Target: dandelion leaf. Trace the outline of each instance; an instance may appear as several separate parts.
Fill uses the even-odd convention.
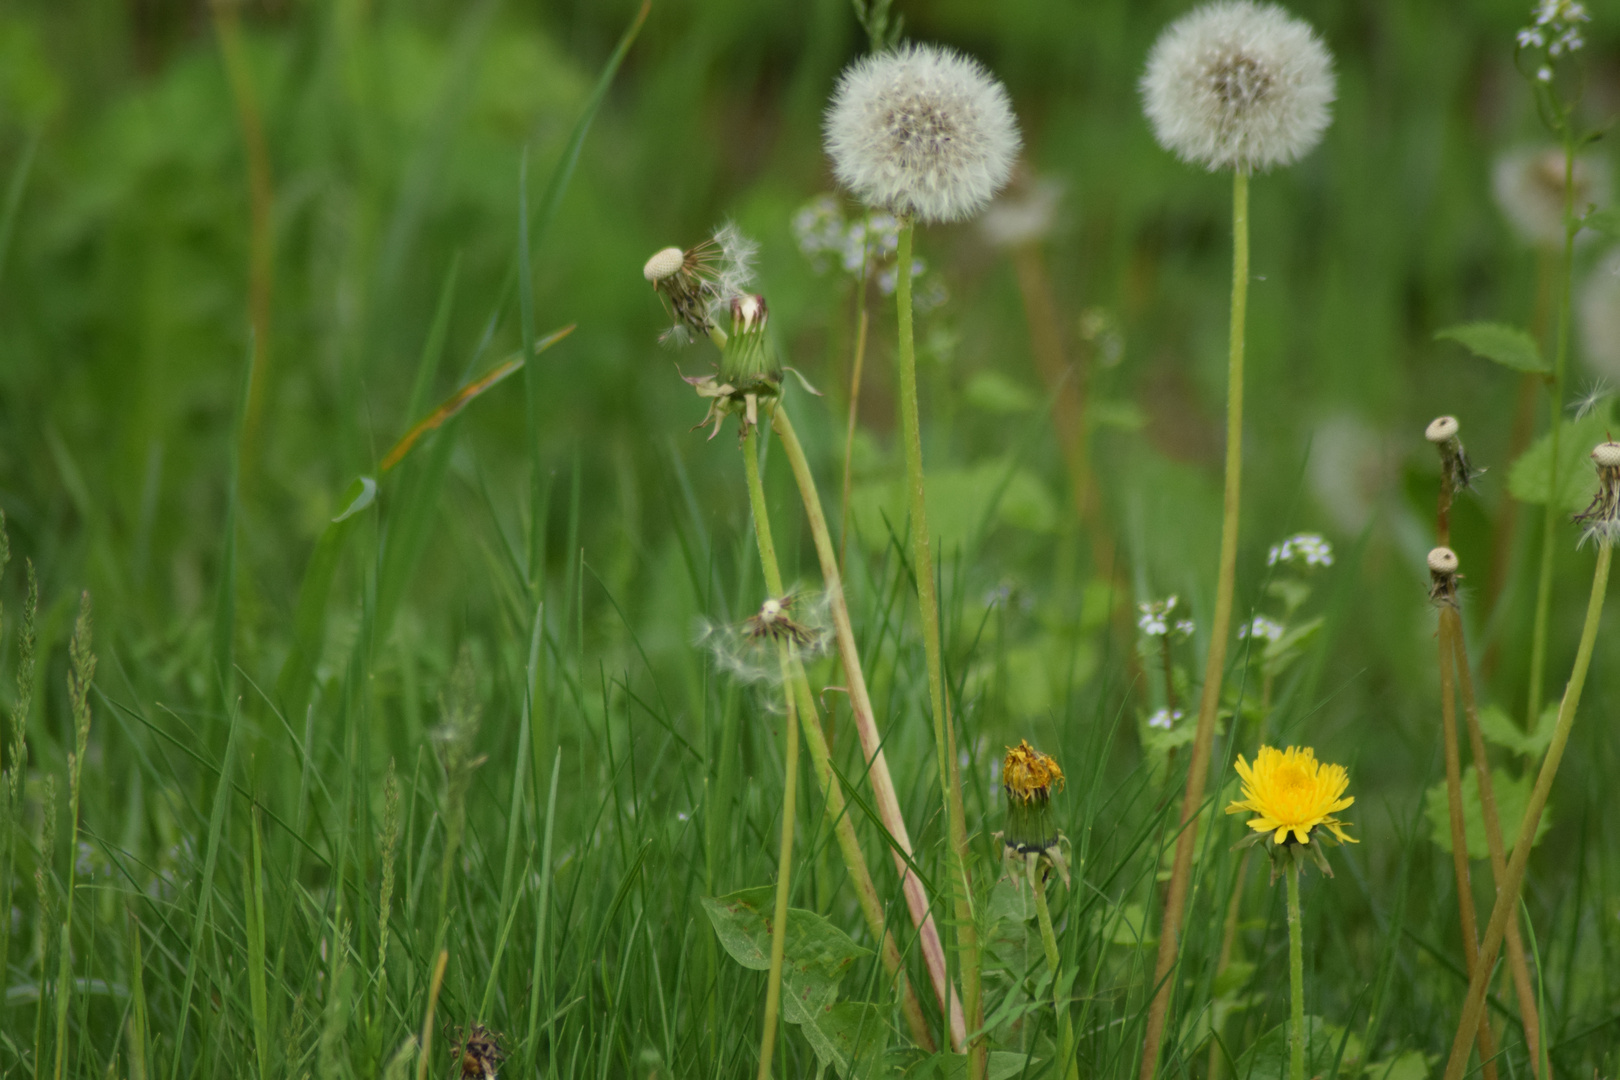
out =
[[[1438,332],[1435,338],[1456,341],[1477,355],[1518,371],[1547,374],[1549,369],[1534,340],[1523,330],[1502,323],[1476,322],[1449,327]]]
[[[1510,852],[1516,841],[1534,783],[1534,776],[1529,774],[1519,778],[1512,777],[1505,770],[1493,769],[1491,774],[1499,821],[1502,829],[1504,848]],[[1489,855],[1477,773],[1472,765],[1463,774],[1461,785],[1467,853],[1472,860],[1486,860]],[[1425,812],[1431,826],[1431,835],[1435,843],[1448,853],[1452,851],[1448,797],[1443,779],[1427,791],[1425,797]],[[1534,843],[1539,843],[1551,826],[1551,805],[1544,808],[1537,827]]]
[[[1491,743],[1532,760],[1539,759],[1550,744],[1556,724],[1558,705],[1554,703],[1545,708],[1534,730],[1526,733],[1501,707],[1489,706],[1480,712],[1480,724],[1484,738]]]
[[[822,1066],[831,1066],[838,1075],[847,1078],[871,1078],[893,1075],[884,1058],[889,1039],[889,1029],[878,1006],[867,1003],[844,1002],[832,1005],[815,1016],[798,1021],[802,1033],[811,1046]],[[785,1012],[786,1018],[792,1021],[793,1017]]]
[[[1347,1036],[1344,1029],[1317,1016],[1307,1016],[1305,1020],[1306,1030],[1306,1077],[1333,1076],[1337,1060],[1339,1075],[1353,1074],[1353,1070],[1346,1067],[1356,1065],[1362,1055],[1359,1040],[1352,1034]],[[1272,1028],[1246,1050],[1237,1061],[1233,1075],[1248,1080],[1289,1080],[1289,1033],[1286,1021]]]
[[[1611,207],[1591,211],[1583,217],[1581,223],[1583,228],[1590,229],[1612,239],[1620,239],[1620,210]]]
[[[967,1080],[967,1055],[939,1052],[923,1059],[904,1074],[905,1080]],[[1006,1080],[1025,1075],[1038,1076],[1041,1060],[1023,1053],[992,1051],[988,1055],[987,1080]]]
[[[1605,440],[1612,423],[1605,407],[1587,416],[1564,425],[1560,436],[1558,480],[1559,492],[1555,505],[1558,510],[1579,511],[1588,504],[1596,487],[1595,471],[1589,459],[1593,446]],[[1549,432],[1537,440],[1514,462],[1509,472],[1508,485],[1513,497],[1527,503],[1546,504],[1550,487],[1551,437]]]
[[[1420,1051],[1412,1050],[1383,1061],[1369,1063],[1365,1068],[1366,1080],[1426,1080],[1430,1073],[1431,1059]]]

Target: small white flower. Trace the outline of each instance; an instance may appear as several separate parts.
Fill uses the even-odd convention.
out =
[[[1275,642],[1283,636],[1285,629],[1281,624],[1266,616],[1259,615],[1239,630],[1239,639],[1257,638],[1269,642]]]
[[[1165,636],[1169,633],[1172,625],[1169,615],[1176,607],[1178,598],[1175,594],[1164,599],[1142,603],[1138,605],[1141,614],[1138,621],[1139,629],[1148,636],[1153,637]],[[1179,632],[1182,624],[1188,625],[1190,633],[1191,623],[1185,621],[1181,624],[1176,624],[1176,628]]]
[[[1176,721],[1183,719],[1183,710],[1170,710],[1166,708],[1160,708],[1150,716],[1147,722],[1148,726],[1165,730],[1170,730]]]
[[[915,44],[859,60],[842,73],[825,119],[825,147],[839,181],[870,206],[928,221],[956,221],[976,215],[1007,182],[1021,141],[1006,89],[974,59],[940,47]]]
[[[1268,554],[1267,565],[1272,566],[1296,562],[1306,567],[1325,567],[1333,565],[1332,545],[1318,533],[1301,533],[1272,546]]]
[[[1553,72],[1550,66],[1543,65],[1536,71],[1536,78],[1539,82],[1546,83],[1550,83],[1553,78]]]
[[[1331,56],[1313,29],[1276,6],[1241,0],[1224,0],[1198,8],[1169,26],[1154,45],[1140,84],[1145,110],[1160,144],[1184,161],[1215,169],[1261,171],[1298,160],[1319,142],[1328,124],[1335,90]]]
[[[1513,228],[1525,241],[1542,246],[1561,247],[1564,241],[1564,199],[1565,161],[1563,148],[1556,146],[1518,148],[1499,157],[1493,167],[1492,188],[1498,206]],[[1596,155],[1583,155],[1575,159],[1572,175],[1574,209],[1577,216],[1583,215],[1590,206],[1606,207],[1612,199],[1612,177],[1607,159]]]
[[[1177,634],[1183,636],[1191,636],[1195,631],[1196,627],[1194,621],[1185,619],[1176,621],[1174,629]]]

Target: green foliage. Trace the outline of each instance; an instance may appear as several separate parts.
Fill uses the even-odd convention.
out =
[[[1437,332],[1436,339],[1457,341],[1476,355],[1517,371],[1540,374],[1550,374],[1551,370],[1533,338],[1523,330],[1503,324],[1479,322],[1451,327]]]
[[[1492,768],[1491,779],[1505,851],[1510,853],[1516,842],[1535,780],[1533,771],[1517,777],[1500,768]],[[1483,860],[1489,858],[1489,847],[1486,835],[1478,774],[1471,764],[1462,772],[1461,787],[1467,853],[1470,859]],[[1424,803],[1433,841],[1449,854],[1453,851],[1450,830],[1449,806],[1445,780],[1440,781],[1426,792]],[[1534,844],[1539,844],[1553,825],[1553,808],[1549,803],[1539,819]]]
[[[1564,425],[1560,437],[1558,476],[1559,492],[1554,504],[1558,510],[1579,511],[1588,504],[1596,488],[1596,478],[1589,456],[1593,446],[1606,440],[1612,422],[1605,409]],[[1539,437],[1512,465],[1508,479],[1509,490],[1515,499],[1532,504],[1546,505],[1551,484],[1552,437],[1550,433]]]

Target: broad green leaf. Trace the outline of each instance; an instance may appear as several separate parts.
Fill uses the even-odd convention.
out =
[[[1436,338],[1456,341],[1477,355],[1518,371],[1546,374],[1550,371],[1534,340],[1521,329],[1500,323],[1476,322],[1446,328],[1438,332]]]
[[[1592,230],[1613,239],[1620,239],[1620,210],[1611,207],[1592,211],[1580,220],[1582,227]]]
[[[890,1035],[880,1007],[867,1003],[844,1002],[832,1005],[816,1015],[799,1022],[801,1031],[823,1066],[830,1066],[842,1077],[875,1077],[887,1075],[884,1059]]]
[[[1000,372],[991,369],[982,371],[972,377],[964,389],[964,397],[969,404],[981,410],[995,414],[1006,415],[1033,411],[1040,404],[1036,395],[1017,382]]]
[[[1492,769],[1491,777],[1505,849],[1511,851],[1517,839],[1535,779],[1531,773],[1516,779],[1501,769]],[[1461,784],[1467,852],[1470,859],[1483,860],[1489,857],[1477,773],[1471,764],[1463,774]],[[1448,796],[1444,779],[1428,790],[1425,797],[1425,812],[1431,826],[1431,835],[1435,843],[1448,853],[1452,852]],[[1543,810],[1536,830],[1535,843],[1539,843],[1551,827],[1551,808],[1549,804]]]
[[[1493,744],[1534,760],[1538,760],[1550,744],[1557,719],[1558,703],[1547,705],[1540,717],[1534,731],[1526,732],[1500,707],[1488,706],[1480,712],[1480,725],[1484,738]]]
[[[1346,1042],[1344,1029],[1316,1016],[1307,1016],[1304,1021],[1307,1033],[1305,1059],[1307,1077],[1327,1077],[1332,1073],[1335,1062],[1339,1058],[1340,1071],[1351,1071],[1359,1061],[1361,1054],[1360,1042],[1352,1033]],[[1235,1076],[1244,1080],[1289,1080],[1289,1049],[1288,1025],[1286,1021],[1266,1032],[1239,1057],[1234,1072]],[[1345,1042],[1343,1056],[1340,1060],[1340,1043]]]
[[[784,951],[783,988],[783,1015],[791,1023],[802,1023],[836,1001],[838,984],[855,960],[870,953],[817,913],[790,907]],[[761,886],[714,898],[704,897],[703,904],[723,946],[740,965],[753,970],[769,971],[771,920],[774,910],[774,886]]]
[[[1088,420],[1093,427],[1111,427],[1119,430],[1130,431],[1140,430],[1146,423],[1146,415],[1135,402],[1127,400],[1096,400],[1091,403],[1088,409]]]
[[[1057,504],[1043,482],[1030,470],[993,460],[966,468],[932,470],[925,479],[930,529],[942,553],[976,542],[991,525],[1002,524],[1039,533],[1051,533],[1059,520]],[[851,496],[851,512],[860,535],[868,544],[883,545],[889,541],[885,518],[898,534],[906,527],[908,498],[901,479],[873,481],[856,486]]]
[[[905,1074],[907,1080],[967,1080],[967,1055],[939,1052],[922,1060]],[[988,1056],[987,1080],[1011,1080],[1015,1077],[1040,1075],[1041,1058],[1032,1058],[1025,1054],[1001,1051],[991,1051]]]
[[[1439,1058],[1431,1059],[1419,1051],[1411,1050],[1384,1061],[1369,1063],[1365,1068],[1365,1074],[1368,1080],[1426,1080],[1430,1073],[1431,1064]]]
[[[1590,452],[1595,445],[1605,440],[1611,424],[1607,407],[1563,426],[1560,437],[1559,496],[1555,504],[1557,509],[1574,512],[1583,509],[1589,502],[1596,488],[1595,470],[1590,460]],[[1513,464],[1508,475],[1509,492],[1522,502],[1545,505],[1550,484],[1551,437],[1549,433],[1536,440]]]

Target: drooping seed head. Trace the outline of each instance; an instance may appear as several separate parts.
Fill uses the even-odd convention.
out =
[[[1426,440],[1435,444],[1442,444],[1457,436],[1460,429],[1460,424],[1456,418],[1448,415],[1436,418],[1428,425],[1425,431]]]
[[[870,207],[931,222],[963,220],[979,213],[1008,180],[1021,141],[1006,89],[977,60],[937,46],[913,44],[857,61],[842,72],[826,116],[824,144],[839,181]]]
[[[1197,8],[1168,27],[1153,46],[1140,86],[1145,110],[1160,144],[1184,161],[1215,170],[1261,171],[1298,160],[1318,143],[1329,123],[1335,88],[1331,56],[1312,28],[1275,5],[1239,0],[1224,0]]]

